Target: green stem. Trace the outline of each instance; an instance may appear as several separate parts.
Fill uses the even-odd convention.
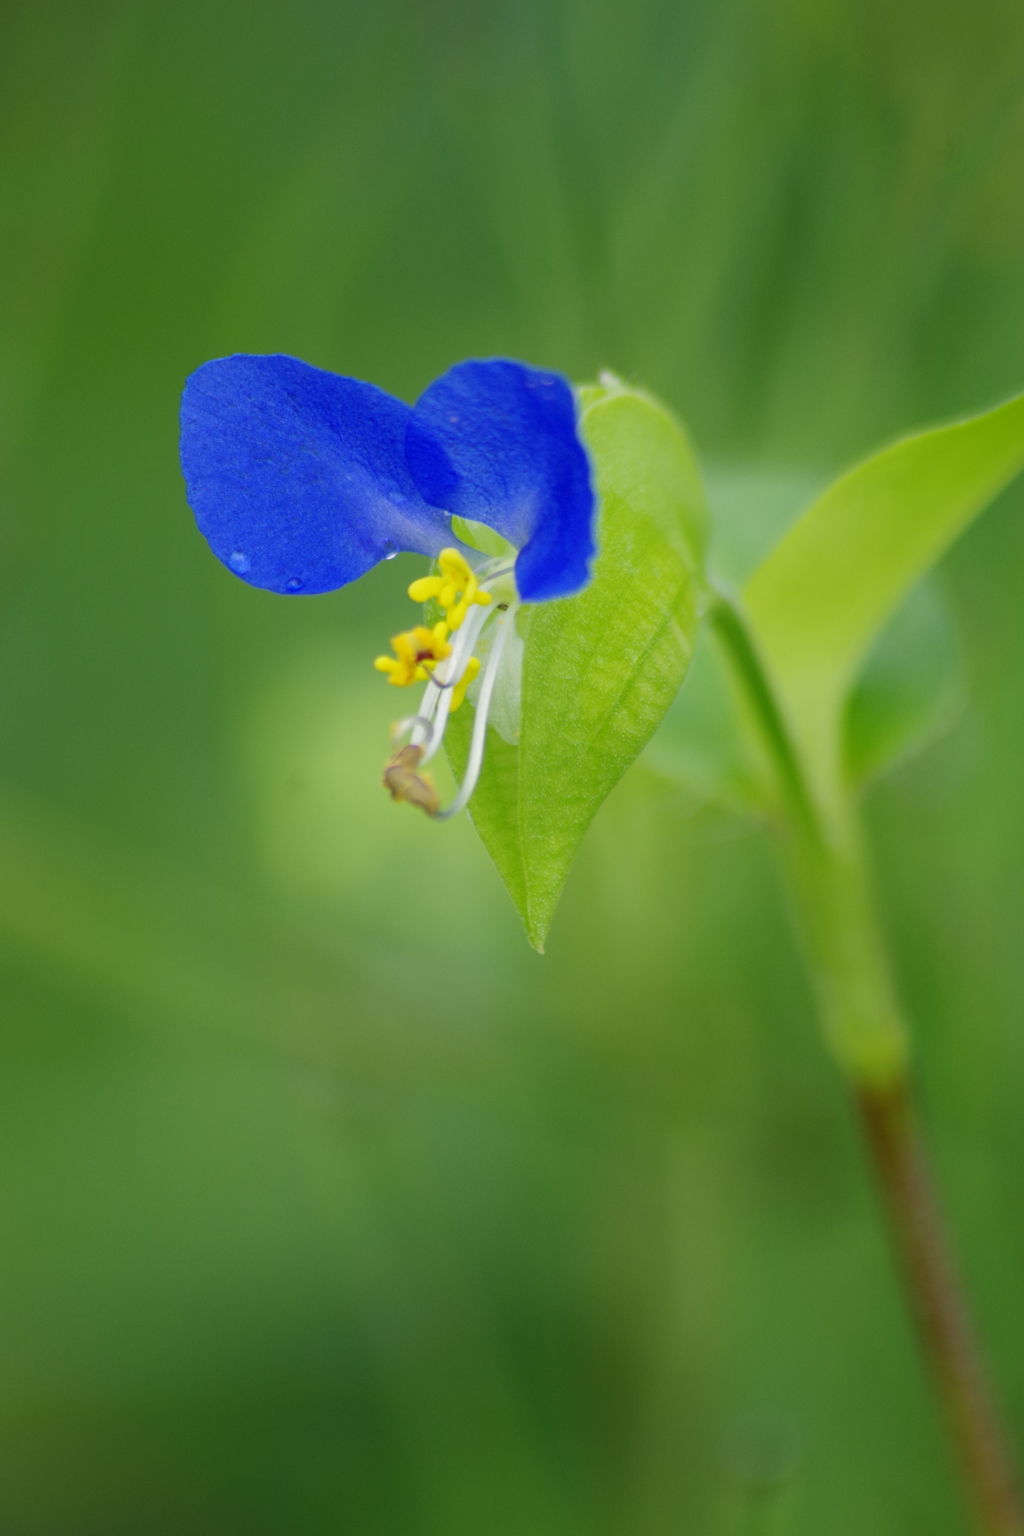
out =
[[[878,931],[859,830],[852,813],[841,828],[832,823],[827,836],[811,839],[797,831],[782,830],[783,861],[803,943],[804,953],[815,990],[827,1042],[851,1084],[881,1086],[904,1080],[909,1064],[909,1037],[894,991],[882,942]]]
[[[954,1260],[927,1153],[916,1124],[909,1068],[909,1039],[894,992],[876,922],[856,827],[836,845],[807,847],[799,836],[787,844],[785,862],[808,966],[815,984],[827,1039],[844,1070],[860,1118],[888,1221],[900,1273],[941,1404],[979,1532],[987,1536],[1024,1536],[1024,1517],[1010,1451],[974,1332],[968,1302]]]
[[[841,822],[818,815],[782,711],[741,611],[723,596],[712,610],[712,619],[746,694],[765,746],[776,767],[783,809],[782,842],[784,867],[828,1045],[842,1068],[856,1105],[888,1219],[899,1268],[941,1404],[979,1531],[986,1536],[1024,1536],[1024,1514],[1009,1447],[975,1337],[966,1296],[958,1275],[925,1148],[917,1128],[909,1069],[909,1036],[895,992],[877,922],[857,818],[850,804]]]
[[[818,820],[797,753],[743,612],[726,593],[717,591],[707,615],[718,634],[753,713],[755,723],[764,741],[779,778],[781,794],[793,821],[812,842],[818,838]]]

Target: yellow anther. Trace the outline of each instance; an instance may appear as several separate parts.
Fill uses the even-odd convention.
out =
[[[464,700],[467,689],[479,672],[480,668],[480,661],[478,657],[472,655],[460,679],[453,689],[450,707],[450,713],[454,713],[461,705]]]
[[[444,611],[448,629],[453,632],[460,627],[472,605],[487,606],[492,601],[491,594],[480,591],[476,575],[463,556],[453,547],[441,551],[438,557],[439,575],[421,578],[409,585],[408,594],[412,600],[423,603],[434,597]]]
[[[437,663],[451,655],[452,648],[448,641],[448,625],[440,620],[432,629],[425,626],[418,626],[411,630],[392,637],[391,642],[396,655],[377,657],[374,662],[375,669],[388,675],[389,684],[400,687],[427,681]]]

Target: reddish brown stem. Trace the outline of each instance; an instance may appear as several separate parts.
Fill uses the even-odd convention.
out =
[[[931,1369],[943,1403],[949,1428],[972,1498],[978,1529],[986,1536],[1024,1536],[1024,1513],[1012,1460],[975,1337],[907,1087],[903,1085],[854,1089],[880,1188],[887,1208],[894,1245]]]

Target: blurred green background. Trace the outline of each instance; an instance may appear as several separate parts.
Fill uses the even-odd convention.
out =
[[[193,527],[176,464],[177,400],[186,373],[224,352],[286,350],[410,397],[462,356],[506,353],[586,379],[608,365],[658,391],[688,419],[721,494],[773,505],[899,429],[984,405],[1024,384],[1024,10],[1010,0],[553,0],[178,0],[1,0],[0,57],[0,1531],[17,1536],[353,1532],[355,1536],[740,1536],[942,1536],[964,1525],[839,1084],[822,1052],[767,841],[695,808],[641,762],[598,815],[541,958],[533,953],[469,823],[438,827],[387,800],[378,783],[394,701],[369,663],[406,618],[406,557],[334,596],[284,601],[244,587],[213,560]],[[1011,489],[950,555],[939,574],[963,632],[973,701],[951,734],[870,795],[866,811],[887,930],[919,1045],[921,1083],[939,1170],[1001,1393],[1024,1442],[1024,942],[1024,496]]]

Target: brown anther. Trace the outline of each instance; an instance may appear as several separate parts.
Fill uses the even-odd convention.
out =
[[[440,800],[430,775],[421,775],[417,771],[424,754],[423,746],[409,744],[397,751],[389,760],[385,767],[382,782],[394,801],[404,801],[420,808],[430,816],[436,816],[440,809]]]

